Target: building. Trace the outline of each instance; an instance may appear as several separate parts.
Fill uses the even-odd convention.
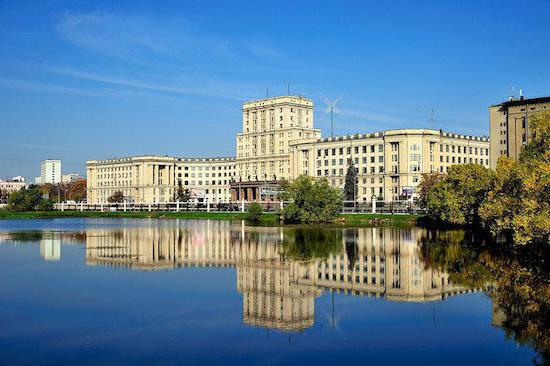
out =
[[[236,147],[237,177],[232,186],[232,200],[264,200],[260,191],[274,189],[282,179],[292,179],[291,153],[290,148],[291,144],[296,141],[311,139],[317,139],[321,137],[321,131],[313,128],[313,101],[301,96],[281,96],[245,102],[242,107],[242,132],[237,134]]]
[[[74,173],[68,173],[70,174],[66,174],[62,175],[61,182],[64,183],[71,183],[76,181],[83,178],[82,177],[82,176],[78,174]]]
[[[242,109],[242,132],[237,135],[237,179],[231,184],[233,200],[268,200],[272,198],[281,179],[294,179],[303,174],[315,177],[326,177],[332,185],[343,188],[348,168],[351,162],[359,171],[358,201],[369,201],[374,196],[386,201],[413,197],[422,173],[446,172],[450,165],[472,163],[489,167],[489,138],[470,136],[426,129],[404,129],[326,138],[321,138],[321,131],[313,128],[313,101],[302,97],[284,96],[245,102]]]
[[[529,139],[529,120],[535,113],[543,111],[550,110],[550,97],[546,97],[526,99],[522,96],[518,99],[511,97],[508,101],[495,105],[489,107],[491,148],[490,149],[491,160],[490,167],[495,170],[499,156],[505,156],[514,160],[518,159],[522,147]]]
[[[174,195],[179,185],[191,191],[198,201],[221,202],[277,200],[279,186],[282,180],[292,180],[303,174],[319,178],[327,178],[333,186],[343,188],[347,170],[351,163],[359,170],[358,201],[369,202],[373,196],[385,201],[407,198],[413,198],[422,173],[446,172],[451,165],[473,163],[489,167],[489,138],[472,136],[427,129],[403,129],[325,138],[321,138],[321,131],[314,128],[312,100],[299,96],[280,96],[271,98],[244,102],[242,109],[242,131],[236,136],[236,158],[210,158],[190,159],[170,157],[147,156],[87,162],[88,203],[104,203],[111,194],[118,190],[122,191],[129,201],[144,203],[151,202],[169,202],[174,200]]]
[[[96,204],[107,203],[107,198],[117,191],[122,191],[127,202],[144,203],[154,203],[175,202],[178,189],[190,190],[191,199],[197,202],[209,202],[213,203],[228,202],[230,197],[229,184],[235,175],[235,159],[226,157],[212,158],[182,158],[155,156],[139,156],[137,157],[119,158],[107,160],[93,160],[87,162],[87,195],[88,203]]]
[[[12,182],[24,182],[22,183],[26,182],[26,181],[25,177],[21,176],[16,176],[11,179]]]
[[[38,182],[35,178],[35,183],[45,184],[46,183],[56,184],[61,183],[61,160],[44,160],[41,164],[41,174]]]
[[[86,264],[147,271],[160,270],[183,270],[190,267],[235,267],[236,289],[242,296],[242,320],[246,325],[289,331],[300,331],[313,326],[315,319],[315,299],[325,291],[348,294],[354,296],[371,296],[397,302],[420,302],[437,301],[459,294],[478,290],[454,285],[446,272],[426,267],[422,260],[422,254],[419,243],[428,234],[424,229],[366,228],[352,228],[333,232],[334,249],[324,257],[306,259],[299,255],[293,256],[289,247],[296,237],[298,231],[281,227],[249,227],[230,221],[186,221],[175,225],[168,222],[146,227],[109,229],[88,229],[86,233]]]
[[[370,202],[372,195],[386,201],[413,197],[422,173],[446,172],[451,165],[473,163],[489,167],[489,138],[449,133],[440,130],[420,129],[400,129],[364,134],[351,135],[297,142],[291,145],[291,178],[303,175],[327,178],[332,185],[343,189],[348,168],[352,162],[358,173],[358,194],[357,201]]]
[[[4,204],[7,203],[10,194],[16,191],[18,191],[22,189],[26,186],[25,182],[16,181],[10,180],[12,181],[6,181],[0,180],[0,204]]]

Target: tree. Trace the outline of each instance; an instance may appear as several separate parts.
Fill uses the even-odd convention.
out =
[[[355,168],[353,162],[351,161],[346,174],[344,190],[344,199],[347,201],[356,201],[357,197],[357,168]]]
[[[43,194],[41,190],[36,186],[33,185],[27,188],[25,187],[18,191],[12,192],[9,197],[7,206],[8,210],[17,211],[51,210],[53,207],[52,203],[47,199],[43,198]]]
[[[7,203],[10,195],[10,192],[7,190],[0,189],[0,203],[2,204]]]
[[[180,184],[177,189],[175,193],[175,200],[178,201],[183,202],[187,202],[189,201],[191,196],[190,193],[189,189],[184,189]]]
[[[433,188],[433,186],[444,178],[444,175],[436,172],[437,173],[423,173],[421,176],[421,180],[418,186],[417,185],[417,190],[419,198],[418,203],[420,207],[426,209],[428,202],[427,203],[428,194]]]
[[[124,202],[124,196],[122,191],[115,191],[112,195],[107,198],[107,201],[110,203],[120,203]]]
[[[246,219],[252,221],[256,222],[260,221],[263,212],[263,208],[261,204],[257,202],[254,202],[249,205],[246,216]]]
[[[489,197],[480,210],[480,215],[486,228],[494,234],[511,233],[516,244],[525,244],[529,242],[535,242],[550,243],[550,110],[533,116],[528,123],[531,133],[530,140],[521,151],[519,161],[515,162],[505,157],[500,158],[497,165],[494,189],[489,193]]]
[[[331,187],[326,179],[316,179],[303,175],[292,182],[285,182],[282,184],[283,192],[280,196],[281,199],[291,202],[284,209],[282,213],[285,221],[290,222],[332,222],[341,211],[342,205],[342,194],[339,189]]]
[[[441,180],[437,180],[432,176],[424,176],[423,179],[428,179],[420,185],[424,187],[421,191],[421,200],[425,206],[429,216],[434,220],[446,223],[463,225],[466,224],[479,224],[479,209],[485,200],[493,184],[493,173],[488,169],[480,165],[474,164],[466,164],[464,165],[454,165],[450,167],[448,173],[443,176]]]
[[[87,197],[87,181],[84,179],[79,179],[75,181],[68,184],[68,193],[67,195],[68,199],[73,200],[77,202],[79,202],[83,200]]]

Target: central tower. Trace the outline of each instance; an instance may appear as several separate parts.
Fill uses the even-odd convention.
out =
[[[236,180],[234,186],[247,186],[245,190],[235,187],[233,199],[238,200],[262,200],[260,186],[275,185],[283,179],[291,179],[290,152],[290,145],[301,140],[321,137],[321,131],[313,128],[313,101],[301,96],[280,96],[271,98],[244,102],[242,109],[242,132],[237,134]]]

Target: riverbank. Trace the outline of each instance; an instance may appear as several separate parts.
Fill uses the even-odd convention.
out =
[[[200,219],[223,220],[241,220],[246,218],[246,213],[236,212],[150,212],[146,211],[138,212],[91,212],[69,211],[40,211],[16,212],[0,210],[0,220],[41,219],[66,218],[141,218],[172,219]],[[341,214],[337,220],[336,225],[355,226],[381,226],[388,225],[411,226],[416,224],[419,217],[417,215],[383,214]],[[261,223],[270,224],[279,224],[279,217],[277,213],[262,213]]]

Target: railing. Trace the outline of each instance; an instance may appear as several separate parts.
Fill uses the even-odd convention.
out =
[[[370,202],[364,202],[344,201],[342,211],[344,213],[360,213],[393,214],[421,214],[425,211],[419,207],[414,201],[408,200],[398,200],[386,202],[381,200],[374,200]]]
[[[195,203],[177,202],[155,203],[108,203],[102,204],[74,203],[56,203],[53,209],[61,211],[102,212],[136,212],[140,211],[145,212],[243,212],[247,211],[252,202],[244,201],[240,202],[220,203]],[[379,201],[363,202],[343,201],[342,213],[375,213],[398,214],[418,214],[424,212],[413,202],[408,200],[406,201],[393,201],[389,202]],[[288,204],[288,202],[275,202],[260,202],[265,212],[278,212]]]
[[[100,204],[78,203],[56,203],[53,209],[61,211],[78,211],[85,212],[89,211],[98,212],[136,212],[140,211],[145,212],[234,212],[246,212],[252,202],[246,202],[221,203],[199,203],[177,202],[153,203],[108,203]],[[260,202],[265,212],[276,212],[282,209],[286,203],[282,202]]]

